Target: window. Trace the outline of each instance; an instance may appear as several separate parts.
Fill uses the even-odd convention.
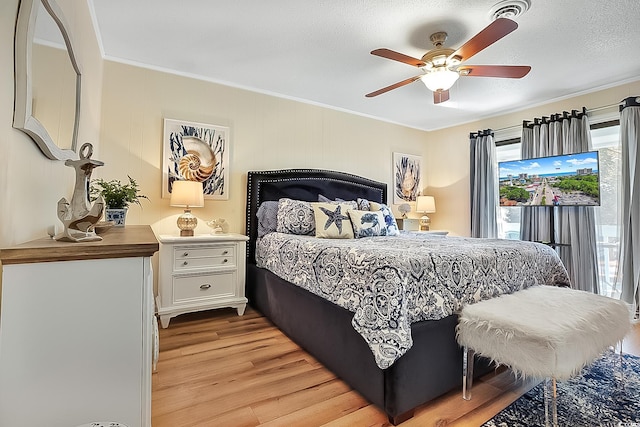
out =
[[[616,277],[618,266],[618,257],[620,236],[619,221],[621,202],[620,192],[621,182],[621,144],[619,136],[619,125],[591,130],[593,149],[599,151],[600,185],[601,205],[595,208],[598,260],[600,278],[599,282],[600,294],[618,298],[620,294],[620,286],[616,286]]]
[[[512,239],[516,240],[520,239],[520,215],[522,208],[518,207],[498,207],[497,213],[498,217],[498,237],[505,239]],[[521,158],[521,146],[520,139],[516,139],[518,141],[510,144],[501,145],[496,147],[496,156],[498,162],[514,160],[517,160]]]
[[[599,288],[601,294],[617,298],[620,294],[620,286],[615,284],[618,266],[619,239],[620,235],[619,224],[619,219],[621,200],[619,192],[621,185],[621,145],[619,137],[619,124],[608,126],[592,126],[591,134],[593,149],[599,151],[600,184],[601,206],[595,208],[598,262],[599,266]],[[522,208],[514,207],[498,207],[498,238],[520,239],[520,216]],[[519,138],[512,143],[496,146],[497,162],[520,159],[521,144]]]

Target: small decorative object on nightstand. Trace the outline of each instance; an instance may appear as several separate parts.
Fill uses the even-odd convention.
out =
[[[163,328],[167,328],[171,318],[184,313],[227,307],[237,308],[238,315],[243,315],[247,301],[245,294],[245,257],[247,236],[230,233],[228,234],[200,234],[189,237],[183,237],[172,235],[162,235],[157,238],[160,241],[157,310]]]
[[[227,233],[229,228],[228,224],[224,218],[220,218],[218,219],[211,220],[206,223],[212,230],[211,233],[214,234],[220,234]]]
[[[403,219],[406,218],[407,218],[407,214],[411,211],[411,206],[407,203],[403,203],[398,206],[398,210],[401,214]]]
[[[436,211],[435,202],[435,198],[432,196],[417,196],[416,211],[419,212],[425,213],[420,219],[420,231],[428,231],[430,224],[430,220],[426,213],[435,213]]]
[[[197,218],[191,212],[191,207],[200,207],[204,206],[204,196],[202,183],[197,181],[189,181],[183,180],[173,182],[170,203],[171,206],[185,207],[183,214],[178,217],[177,221],[177,225],[180,230],[180,236],[193,236],[197,223]]]

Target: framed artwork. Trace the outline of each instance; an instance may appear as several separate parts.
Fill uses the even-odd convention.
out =
[[[164,119],[163,146],[162,198],[169,198],[172,190],[172,183],[177,180],[188,180],[202,182],[205,199],[227,200],[229,185],[229,163],[230,131],[228,127],[168,119]]]
[[[420,191],[421,161],[421,157],[419,156],[397,153],[393,153],[393,204],[399,204],[407,202],[415,202]]]

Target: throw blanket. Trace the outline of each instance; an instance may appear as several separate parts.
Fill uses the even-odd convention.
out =
[[[259,239],[256,245],[257,266],[267,269],[284,279],[355,313],[352,322],[353,327],[366,340],[374,355],[377,365],[382,369],[389,367],[412,346],[410,323],[426,320],[437,320],[457,312],[464,305],[536,285],[570,284],[565,268],[554,250],[546,245],[523,241],[432,236],[426,234],[402,232],[398,237],[373,237],[357,239],[326,239],[273,232]]]

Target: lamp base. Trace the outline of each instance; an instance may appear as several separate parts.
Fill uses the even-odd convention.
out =
[[[420,231],[429,231],[430,227],[430,218],[427,216],[425,215],[420,218]]]
[[[194,230],[197,225],[197,218],[191,214],[190,209],[185,209],[184,213],[178,217],[177,221],[177,225],[180,230],[180,236],[185,237],[194,236]]]

